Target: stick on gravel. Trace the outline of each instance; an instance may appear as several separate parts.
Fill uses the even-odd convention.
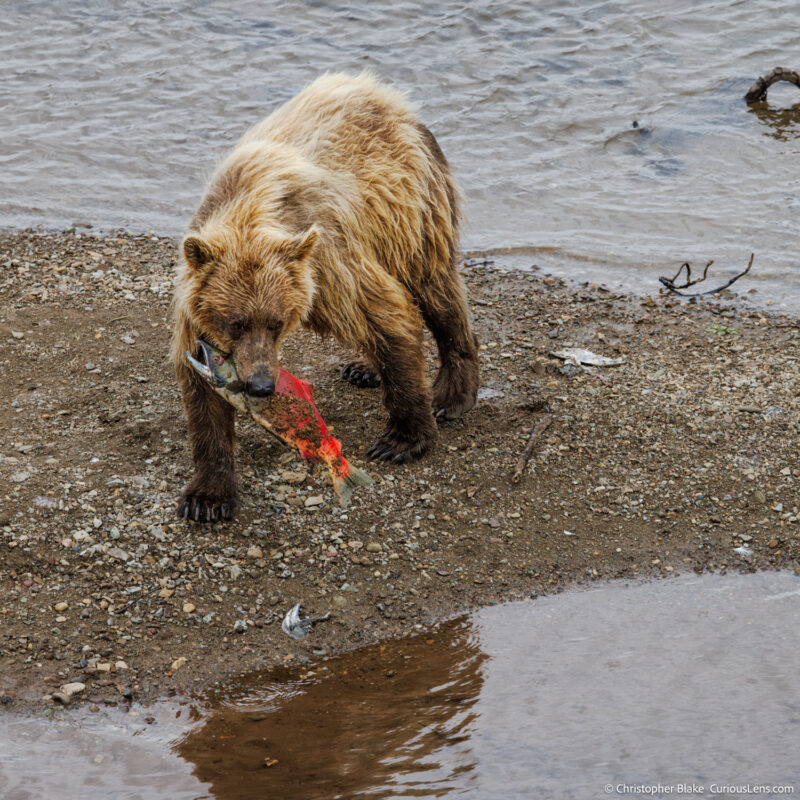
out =
[[[682,264],[675,276],[672,279],[664,277],[659,277],[659,281],[671,292],[682,297],[696,297],[718,293],[728,288],[736,281],[748,273],[753,265],[754,255],[752,252],[748,264],[744,270],[733,277],[721,286],[714,289],[703,292],[691,293],[686,293],[681,290],[691,287],[706,280],[709,268],[714,262],[712,258],[706,265],[702,277],[694,280],[691,279],[691,265],[687,262]],[[686,278],[685,283],[676,286],[676,282],[685,268],[686,272]]]
[[[552,423],[552,415],[548,414],[540,420],[536,425],[525,448],[517,461],[514,473],[512,477],[512,482],[517,483],[520,481],[528,461],[531,456],[539,435]]]

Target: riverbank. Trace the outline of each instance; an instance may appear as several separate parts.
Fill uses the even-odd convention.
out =
[[[444,426],[433,454],[409,467],[370,464],[375,486],[359,491],[347,513],[339,509],[323,472],[307,468],[248,421],[239,421],[241,511],[234,523],[200,526],[174,518],[176,498],[190,474],[190,458],[179,394],[166,355],[175,243],[168,239],[15,233],[0,236],[0,339],[4,341],[0,480],[0,698],[14,706],[49,704],[62,683],[81,682],[86,688],[71,701],[113,705],[202,689],[235,673],[311,660],[410,632],[473,607],[555,591],[576,583],[622,577],[765,568],[800,569],[797,444],[800,426],[800,320],[711,302],[688,304],[670,296],[634,297],[524,272],[502,272],[489,265],[465,267],[481,347],[483,392],[478,406],[463,421]],[[286,345],[286,368],[314,382],[318,407],[348,456],[358,465],[386,419],[377,391],[356,389],[338,378],[348,353],[303,333]],[[279,629],[284,612],[301,600],[310,615],[332,614],[305,639],[293,642]],[[625,361],[621,366],[579,370],[547,355],[570,344]],[[514,467],[535,425],[549,412],[553,422],[541,434],[521,482],[511,482]]]

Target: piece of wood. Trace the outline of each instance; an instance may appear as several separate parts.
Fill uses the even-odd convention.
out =
[[[536,424],[525,448],[518,458],[512,478],[512,483],[518,483],[521,479],[527,464],[532,454],[537,441],[542,432],[551,424],[553,418],[551,414],[547,414]]]

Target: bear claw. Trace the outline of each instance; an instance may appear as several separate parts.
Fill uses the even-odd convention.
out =
[[[377,388],[380,384],[380,377],[369,365],[362,361],[355,361],[346,365],[342,370],[342,378],[358,388]]]
[[[366,456],[368,460],[384,461],[396,464],[410,463],[422,457],[428,450],[434,438],[424,436],[414,439],[409,439],[400,435],[394,430],[390,428],[367,450]]]
[[[201,523],[208,523],[231,520],[235,515],[239,505],[234,498],[223,498],[192,494],[185,494],[178,503],[177,514],[181,518]]]

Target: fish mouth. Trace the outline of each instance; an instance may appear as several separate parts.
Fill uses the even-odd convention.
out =
[[[244,383],[239,379],[234,364],[229,355],[222,352],[202,339],[198,338],[195,341],[197,357],[193,356],[189,350],[185,354],[189,363],[195,371],[211,383],[215,388],[223,388],[232,393],[238,393],[244,391]]]

